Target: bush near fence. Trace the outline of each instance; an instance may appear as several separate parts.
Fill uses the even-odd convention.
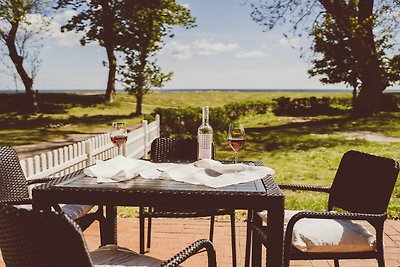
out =
[[[220,138],[217,133],[225,135],[228,126],[231,121],[236,120],[242,116],[253,114],[264,114],[271,112],[278,116],[303,116],[334,115],[345,114],[350,112],[352,108],[352,101],[351,97],[317,97],[297,98],[282,97],[269,101],[258,100],[254,101],[231,102],[221,107],[210,108],[210,122],[216,134],[216,139]],[[189,106],[178,108],[157,108],[149,115],[145,116],[145,119],[152,120],[156,114],[160,114],[160,127],[162,136],[186,138],[192,138],[196,137],[198,128],[201,123],[201,108]],[[387,93],[382,95],[381,106],[381,110],[386,111],[397,111],[399,102],[400,94],[392,94]]]
[[[315,97],[299,98],[279,97],[281,98],[273,99],[273,113],[278,116],[307,116],[330,115],[344,114],[352,109],[352,99],[343,97],[323,97],[319,98]],[[399,102],[400,94],[390,93],[386,93],[381,95],[379,110],[381,111],[394,112],[399,110]]]
[[[197,128],[201,125],[202,115],[201,108],[188,106],[189,107],[177,108],[156,108],[151,115],[160,114],[160,119],[161,136],[187,138],[193,138],[197,136]],[[220,134],[225,135],[225,133],[228,128],[230,122],[248,114],[266,114],[270,106],[270,102],[262,101],[245,101],[243,102],[232,102],[227,104],[222,107],[214,107],[210,108],[210,123],[212,126],[215,133],[215,139],[226,138],[218,135]],[[146,119],[152,119],[147,117],[146,117]]]

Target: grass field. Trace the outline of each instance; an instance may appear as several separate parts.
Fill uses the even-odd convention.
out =
[[[385,137],[400,137],[400,112],[383,112],[372,118],[355,119],[345,115],[302,117],[276,116],[271,113],[263,115],[250,115],[240,119],[246,127],[247,139],[245,147],[239,154],[239,158],[245,160],[258,160],[277,171],[275,177],[278,182],[320,185],[330,185],[341,157],[347,150],[354,149],[400,160],[400,142],[386,142]],[[33,115],[23,114],[22,100],[14,96],[0,96],[5,100],[0,105],[0,144],[14,146],[38,142],[74,134],[100,132],[108,131],[110,123],[115,120],[124,120],[132,128],[142,120],[144,116],[134,116],[135,98],[125,93],[119,93],[114,103],[104,104],[100,95],[70,95],[66,94],[40,95],[44,112]],[[352,97],[350,94],[328,93],[285,93],[275,92],[271,93],[213,92],[158,92],[145,95],[142,112],[149,114],[157,107],[209,106],[213,107],[222,106],[228,102],[249,100],[270,100],[283,96],[294,98],[312,96]],[[286,202],[287,208],[302,209],[323,209],[326,205],[326,197],[319,195],[287,192]],[[398,181],[390,203],[389,216],[396,219],[400,218],[400,185]],[[217,158],[223,160],[233,158],[233,153],[226,143],[217,143]],[[347,138],[346,133],[374,134],[382,136],[381,141],[370,141],[360,138]],[[121,215],[130,215],[130,211],[120,210]]]

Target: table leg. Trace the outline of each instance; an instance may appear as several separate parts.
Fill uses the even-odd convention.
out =
[[[107,205],[106,208],[106,212],[105,219],[103,223],[100,227],[101,227],[100,232],[101,230],[101,245],[113,244],[117,244],[117,217],[116,219],[117,214],[117,210],[116,206],[111,206]]]
[[[259,238],[252,234],[252,243],[251,250],[252,254],[251,265],[253,267],[260,267],[261,265],[261,257],[262,257],[261,253],[262,251],[261,242],[260,238]],[[262,222],[261,218],[258,216],[256,211],[252,211],[252,220],[253,224],[261,228]]]
[[[145,207],[141,206],[139,208],[139,231],[140,247],[140,251],[139,249],[140,254],[144,254],[145,252],[145,218],[143,214],[144,212],[144,208]],[[148,219],[149,221],[149,218]]]
[[[267,239],[267,266],[271,266],[273,267],[278,266],[282,266],[283,258],[283,234],[284,212],[284,205],[283,200],[279,203],[275,203],[272,208],[268,210],[268,216],[267,233],[266,231]]]
[[[246,233],[246,239],[245,258],[245,267],[249,267],[250,265],[250,257],[251,249],[252,231],[250,226],[252,223],[252,210],[248,210],[247,212],[247,216]]]

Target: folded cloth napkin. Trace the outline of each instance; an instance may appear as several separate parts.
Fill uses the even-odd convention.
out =
[[[213,176],[217,176],[226,173],[235,173],[244,171],[250,167],[249,165],[238,163],[240,164],[223,164],[220,162],[215,160],[209,159],[202,159],[193,163],[194,166],[202,168],[205,168],[205,172],[206,172]]]
[[[222,164],[221,162],[209,159],[205,160],[203,159],[191,164],[171,164],[160,166],[156,166],[158,170],[162,171],[161,177],[183,182],[194,184],[200,184],[215,188],[227,186],[252,181],[263,178],[269,174],[274,174],[274,170],[270,168],[262,166],[252,166],[244,164]]]
[[[156,168],[152,162],[121,156],[116,157],[106,161],[96,160],[96,164],[83,170],[85,174],[92,177],[96,177],[98,183],[111,182],[119,182],[128,180],[140,175],[144,178],[157,178],[160,176],[160,172]]]

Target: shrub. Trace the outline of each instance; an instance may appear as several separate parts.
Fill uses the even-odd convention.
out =
[[[244,102],[232,102],[225,105],[224,104],[224,108],[228,117],[232,120],[235,120],[241,116],[243,116],[249,114],[265,114],[268,112],[268,108],[271,104],[266,102],[260,101],[246,101]]]
[[[176,137],[185,138],[196,137],[198,128],[201,124],[202,116],[202,112],[200,107],[187,107],[183,108],[156,108],[151,115],[160,114],[161,134],[163,136]],[[218,135],[223,134],[224,136],[230,121],[223,108],[217,107],[219,108],[210,108],[210,123],[213,128],[215,137],[219,139]]]
[[[398,103],[398,97],[394,94],[388,93],[384,93],[386,94],[382,94],[380,105],[380,109],[381,111],[385,111],[394,112],[399,110]]]
[[[348,100],[344,101],[338,98],[333,98],[325,97],[319,98],[315,97],[301,98],[291,99],[288,97],[282,97],[273,100],[274,106],[273,111],[275,115],[303,116],[327,115],[331,115],[343,112],[343,111],[349,104]]]

